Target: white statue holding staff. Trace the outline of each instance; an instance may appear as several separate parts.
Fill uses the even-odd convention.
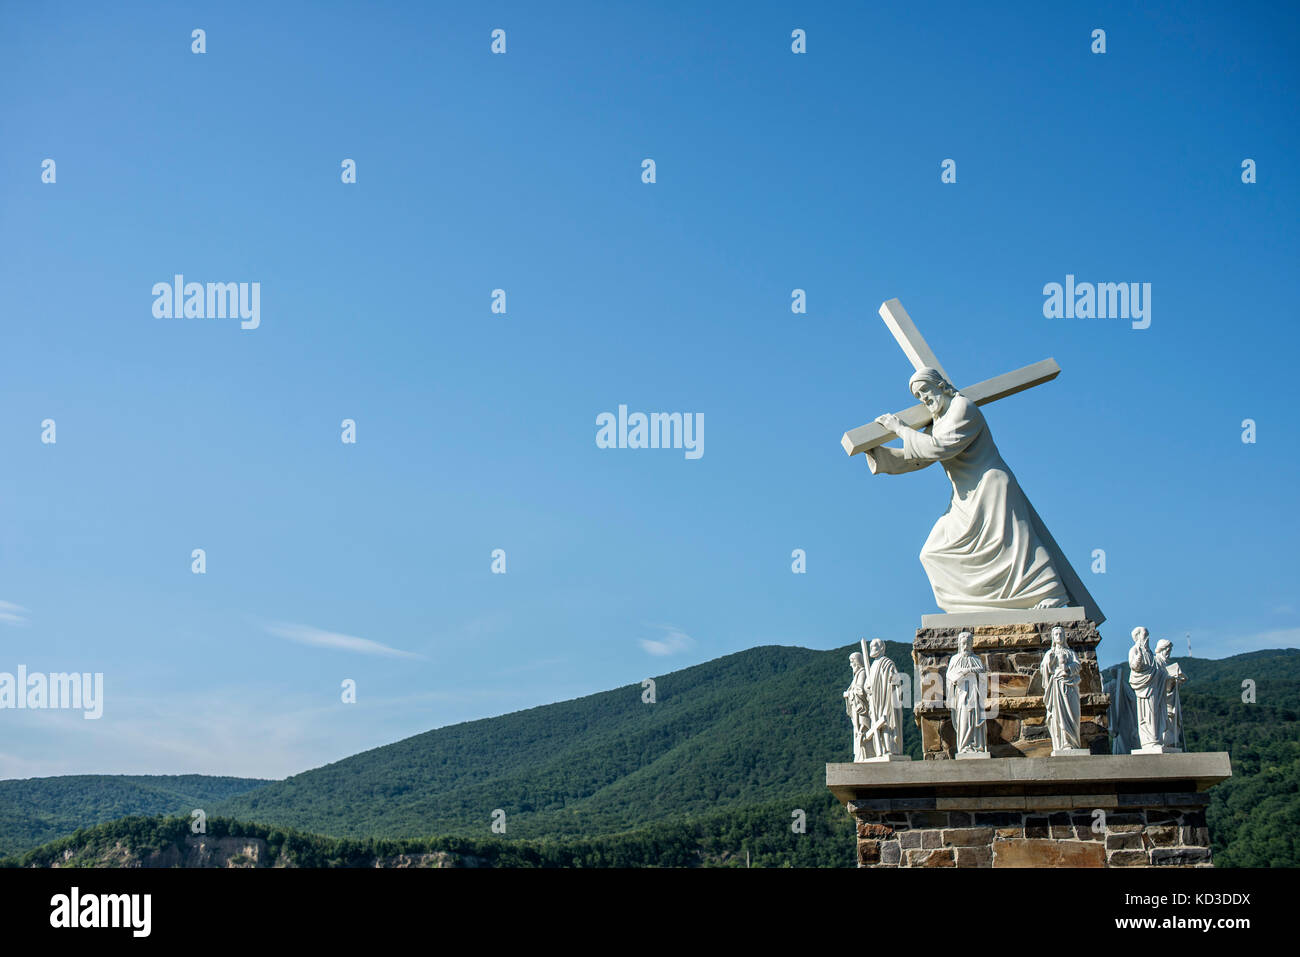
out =
[[[981,659],[972,652],[973,634],[964,630],[958,637],[958,652],[950,658],[947,669],[948,703],[955,735],[955,757],[966,755],[987,754],[987,730],[985,714],[985,669]]]

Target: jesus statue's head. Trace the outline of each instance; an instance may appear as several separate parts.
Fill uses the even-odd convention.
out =
[[[917,371],[909,381],[909,389],[916,398],[926,405],[932,417],[936,419],[946,411],[952,398],[958,392],[939,370],[927,367]]]

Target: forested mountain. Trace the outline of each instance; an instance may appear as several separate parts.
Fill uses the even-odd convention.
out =
[[[73,775],[27,779],[0,780],[0,856],[19,852],[83,828],[130,815],[188,814],[195,808],[209,808],[222,800],[268,783],[264,780],[196,775],[126,776],[96,775]]]

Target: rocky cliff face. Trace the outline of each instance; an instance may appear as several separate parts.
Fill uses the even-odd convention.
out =
[[[203,835],[189,835],[184,841],[159,849],[133,849],[121,841],[97,850],[67,848],[51,867],[189,868],[228,868],[297,867],[290,854],[272,852],[265,840],[259,838],[237,837],[216,838]],[[434,868],[491,866],[487,860],[470,855],[462,855],[450,852],[403,854],[375,858],[371,866],[378,868]]]

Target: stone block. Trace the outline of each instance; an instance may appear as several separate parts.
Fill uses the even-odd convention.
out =
[[[859,822],[857,826],[858,837],[861,839],[878,839],[892,836],[893,830],[886,826],[879,824],[864,822]]]
[[[899,836],[899,843],[901,848],[905,850],[921,848],[921,836],[923,832],[918,830],[904,831]]]
[[[918,811],[911,814],[911,821],[914,827],[921,828],[943,828],[949,824],[950,819],[947,811]]]
[[[1025,797],[1027,809],[1032,811],[1037,810],[1064,810],[1074,807],[1069,795],[1030,795]]]
[[[1080,868],[1105,867],[1107,862],[1105,849],[1100,843],[1051,840],[1000,840],[993,845],[993,867],[1059,867]]]
[[[988,846],[964,846],[956,848],[955,863],[957,867],[991,867],[993,854],[992,848]]]
[[[879,799],[860,799],[849,802],[849,809],[851,813],[858,813],[874,811],[886,811],[891,809],[892,805],[892,800],[885,798]]]
[[[932,850],[907,850],[906,855],[906,866],[913,867],[955,867],[955,859],[953,849],[947,848],[941,848]]]
[[[942,832],[938,830],[926,830],[921,832],[921,849],[935,849],[943,846]]]
[[[989,675],[988,694],[993,697],[1002,696],[1025,696],[1031,694],[1032,675],[1003,671],[992,671]]]
[[[1147,826],[1145,834],[1156,847],[1172,847],[1178,843],[1178,829],[1173,825]]]
[[[1142,793],[1138,794],[1117,794],[1117,806],[1121,808],[1136,808],[1159,807],[1165,805],[1165,797],[1163,793]]]
[[[996,718],[986,719],[986,724],[988,736],[988,743],[991,748],[1000,744],[1010,744],[1016,741],[1020,735],[1020,722],[1014,717],[1000,716]]]
[[[1211,863],[1211,853],[1208,848],[1190,847],[1178,848],[1156,847],[1151,852],[1151,862],[1153,866],[1193,866]]]
[[[993,828],[969,828],[946,829],[942,833],[942,843],[947,846],[962,847],[984,846],[990,844],[994,840]]]
[[[897,810],[907,810],[911,811],[926,810],[933,810],[935,807],[935,798],[931,797],[929,798],[897,798],[892,801],[892,809]]]
[[[890,866],[896,866],[900,863],[902,854],[899,842],[891,840],[892,841],[882,841],[880,845],[880,864]]]
[[[1108,833],[1105,838],[1105,846],[1108,851],[1117,850],[1140,850],[1146,852],[1141,832],[1131,833]]]
[[[873,840],[859,840],[858,845],[858,864],[865,866],[875,864],[880,862],[880,852],[879,841]]]
[[[1070,799],[1073,807],[1091,810],[1099,808],[1104,809],[1117,808],[1117,796],[1113,794],[1092,794],[1090,795],[1071,795]]]
[[[975,812],[973,824],[977,827],[997,827],[1020,826],[1024,815],[1015,811],[1007,811],[1005,812]]]
[[[1068,814],[1057,813],[1050,816],[1050,836],[1055,840],[1072,840],[1076,838],[1073,822]]]
[[[1150,864],[1147,852],[1143,850],[1115,850],[1108,853],[1107,864],[1111,867],[1131,867],[1135,866],[1146,867]]]

